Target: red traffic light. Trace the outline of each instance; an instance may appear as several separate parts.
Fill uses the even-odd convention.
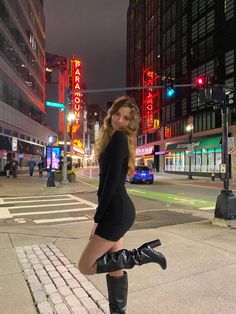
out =
[[[195,81],[196,87],[199,88],[203,88],[205,85],[205,77],[197,77]]]

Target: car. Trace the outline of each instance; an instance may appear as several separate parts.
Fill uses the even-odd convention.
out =
[[[154,175],[152,170],[149,167],[145,166],[136,166],[134,171],[131,175],[130,173],[129,179],[130,183],[147,182],[150,184],[153,184],[154,179]]]

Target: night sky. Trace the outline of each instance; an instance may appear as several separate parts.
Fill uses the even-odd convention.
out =
[[[110,88],[117,87],[124,87],[126,82],[126,27],[127,23],[126,19],[129,0],[44,0],[44,8],[46,24],[46,51],[57,54],[70,57],[73,53],[79,56],[83,63],[83,77],[88,89]],[[97,103],[102,105],[120,95],[120,93],[104,93],[100,94],[89,94],[88,103]]]

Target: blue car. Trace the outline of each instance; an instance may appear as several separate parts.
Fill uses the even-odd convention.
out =
[[[136,168],[135,166],[135,170],[130,176],[130,183],[147,182],[150,184],[153,184],[154,178],[153,171],[146,166],[137,166]]]

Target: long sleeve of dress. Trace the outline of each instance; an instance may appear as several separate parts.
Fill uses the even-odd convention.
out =
[[[94,219],[95,222],[98,223],[100,222],[120,182],[121,178],[121,174],[124,158],[128,156],[128,146],[127,137],[125,133],[121,131],[115,131],[111,139],[111,148],[110,159],[108,168],[104,184],[102,190],[101,195],[99,198],[99,202]]]

